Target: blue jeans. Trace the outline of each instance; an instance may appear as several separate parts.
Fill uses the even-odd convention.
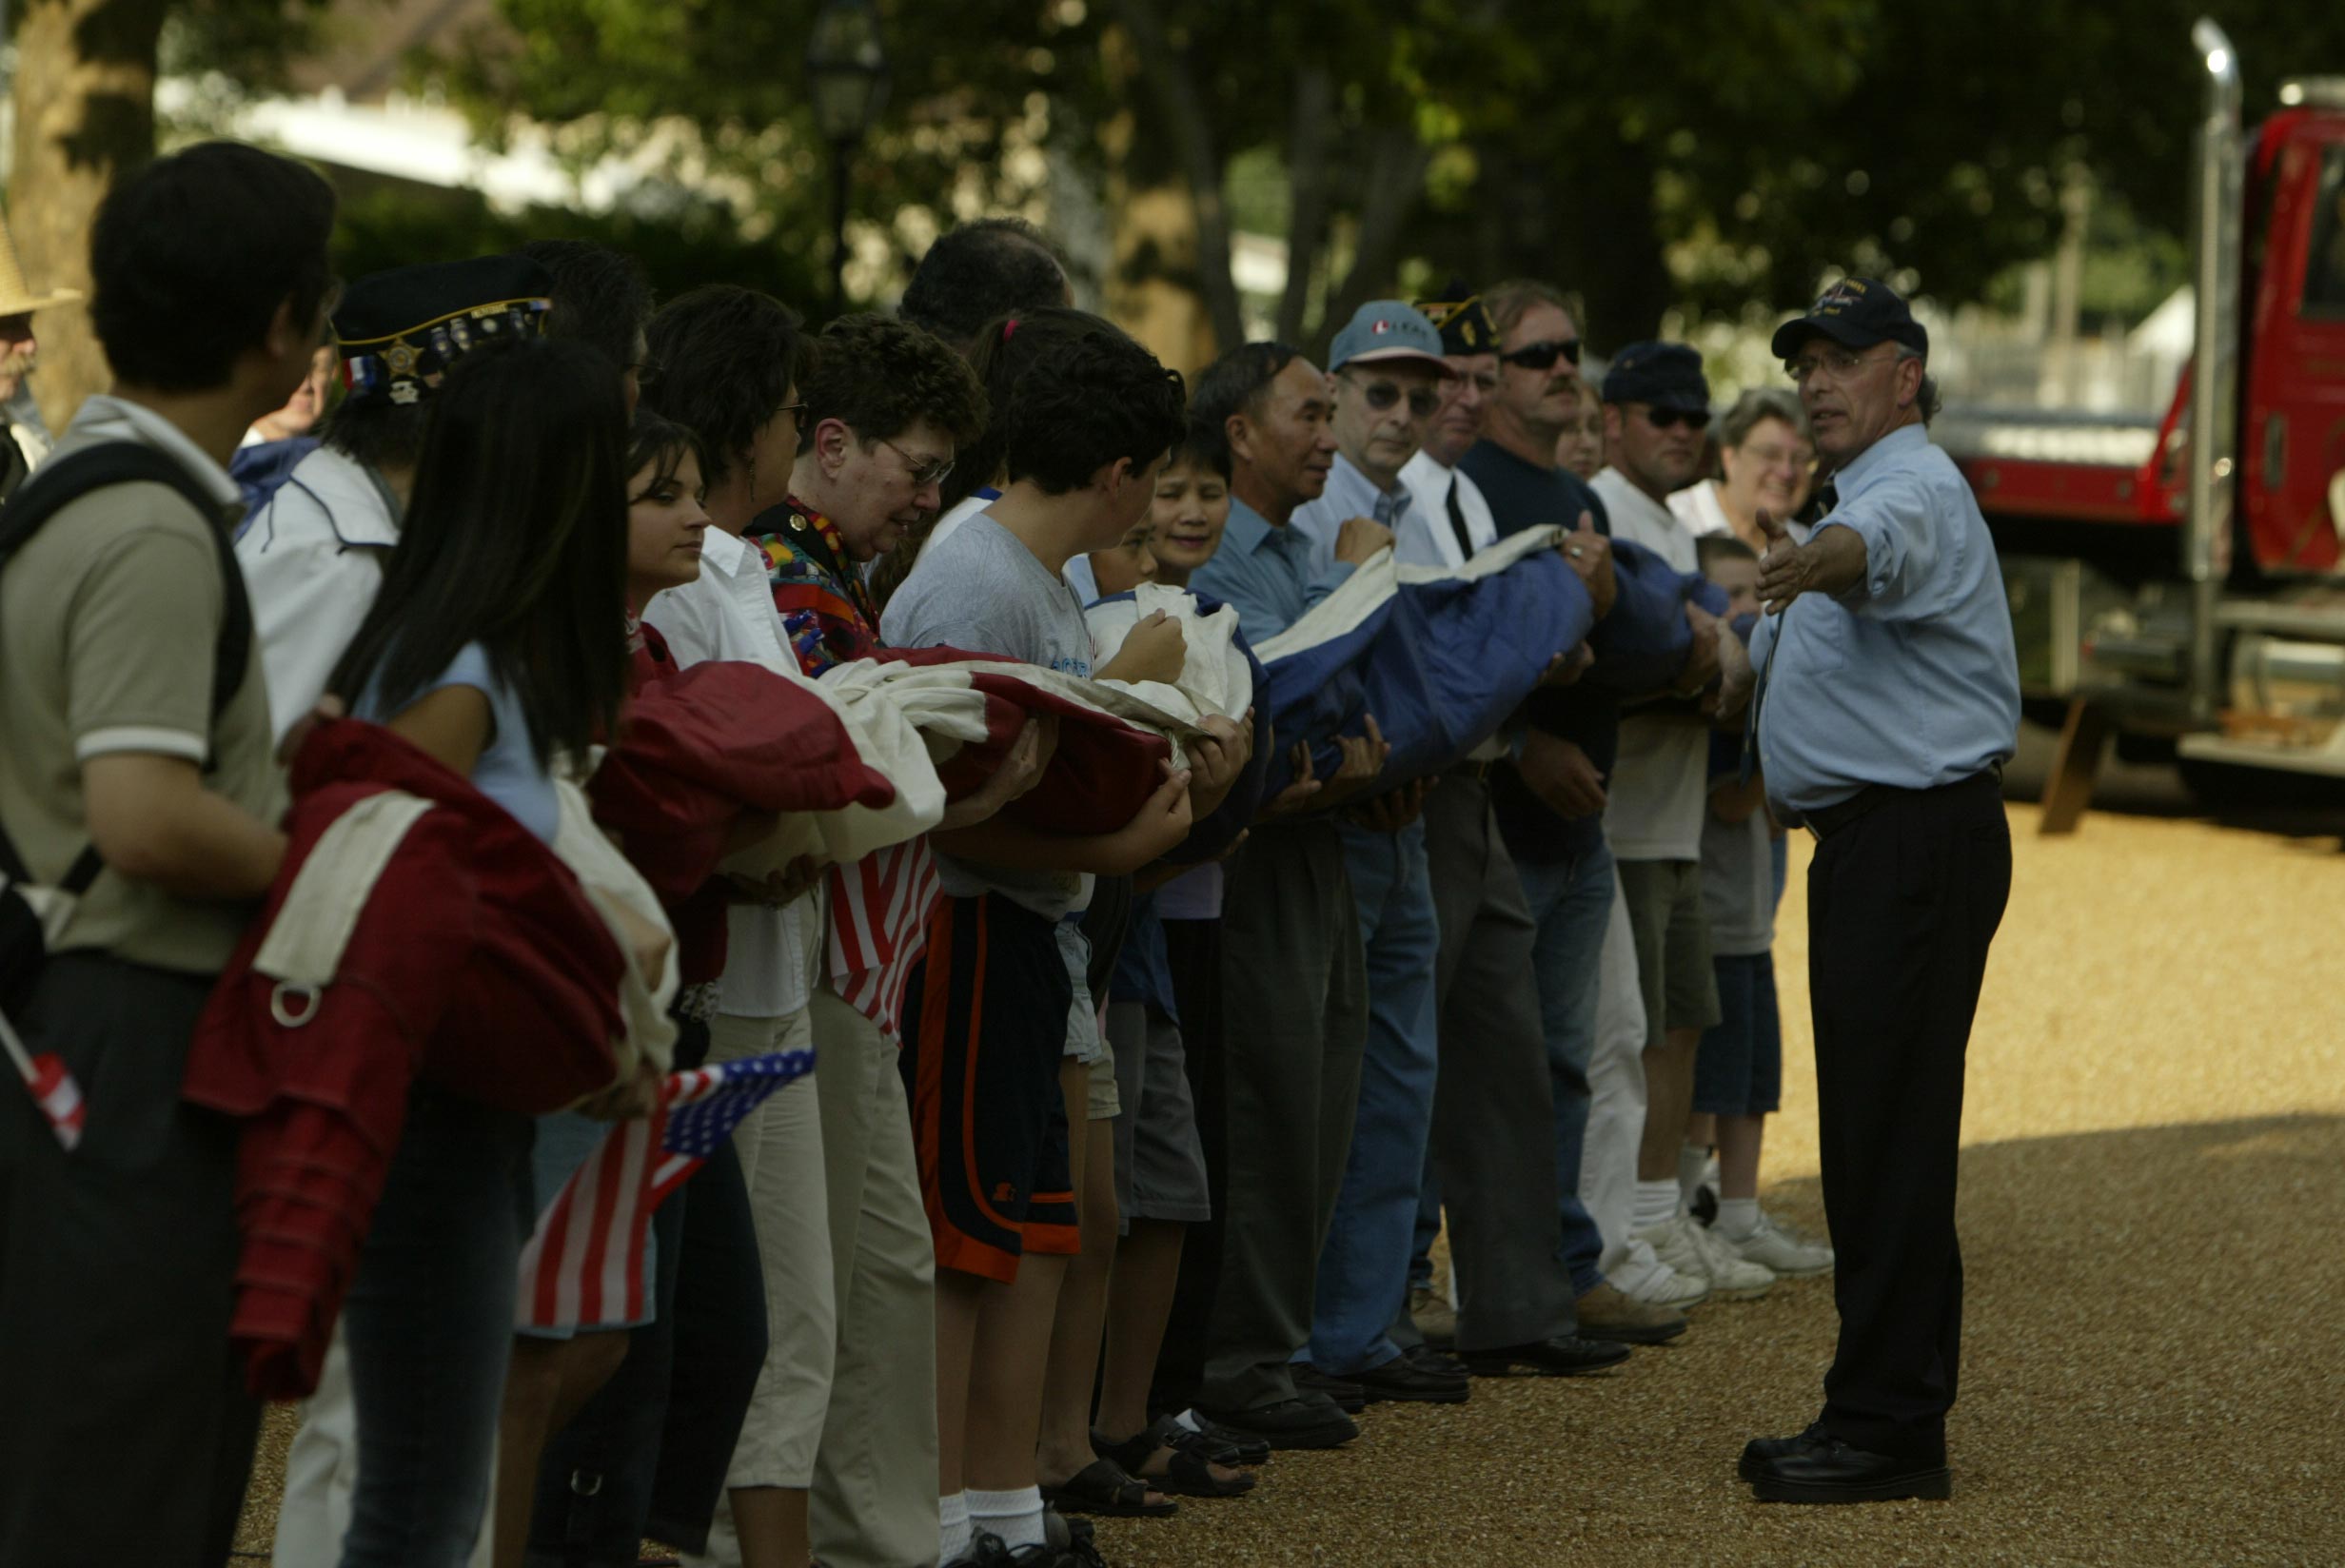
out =
[[[519,1254],[535,1223],[531,1172],[532,1118],[418,1087],[371,1225],[345,1312],[358,1423],[359,1471],[341,1568],[465,1568],[485,1516],[494,1449],[514,1331]]]
[[[1595,1045],[1599,960],[1612,904],[1614,857],[1606,846],[1575,862],[1543,863],[1517,860],[1517,869],[1538,932],[1534,958],[1553,1086],[1558,1188],[1561,1195],[1560,1254],[1569,1267],[1575,1293],[1584,1294],[1603,1281],[1598,1265],[1603,1245],[1596,1225],[1579,1197],[1582,1150],[1592,1098],[1588,1071]]]
[[[1385,1364],[1401,1354],[1386,1331],[1404,1307],[1431,1123],[1438,1063],[1436,976],[1439,938],[1422,821],[1393,834],[1345,825],[1341,832],[1366,953],[1370,1017],[1349,1163],[1319,1263],[1310,1360],[1324,1371],[1340,1374]]]

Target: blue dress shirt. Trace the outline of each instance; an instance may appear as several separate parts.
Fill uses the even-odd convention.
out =
[[[1847,527],[1865,542],[1864,580],[1840,597],[1803,594],[1779,617],[1763,617],[1751,649],[1763,683],[1753,723],[1769,799],[1795,813],[1839,803],[1871,784],[1920,790],[1956,782],[2014,755],[2020,710],[2018,672],[2009,613],[1996,551],[1973,493],[1952,461],[1915,424],[1882,437],[1835,476],[1838,504],[1816,528]]]
[[[1275,527],[1249,505],[1232,496],[1223,539],[1213,557],[1193,574],[1191,587],[1236,608],[1245,638],[1255,647],[1285,630],[1351,576],[1352,565],[1331,561],[1324,568],[1314,567],[1311,539],[1292,526]]]
[[[1366,518],[1390,528],[1397,536],[1412,503],[1412,494],[1405,483],[1397,482],[1392,492],[1380,491],[1364,473],[1341,453],[1337,453],[1321,497],[1295,509],[1289,526],[1312,541],[1311,567],[1314,574],[1324,573],[1334,565],[1333,551],[1343,523],[1353,518]]]

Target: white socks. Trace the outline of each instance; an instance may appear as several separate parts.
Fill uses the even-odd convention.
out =
[[[964,1492],[942,1497],[939,1503],[940,1539],[940,1562],[949,1565],[969,1555],[974,1537],[968,1493]]]
[[[1760,1225],[1760,1207],[1758,1199],[1722,1199],[1719,1204],[1715,1228],[1729,1241],[1743,1241],[1754,1234]]]
[[[1678,1156],[1678,1186],[1682,1203],[1690,1207],[1699,1187],[1709,1158],[1709,1149],[1689,1143],[1682,1144]]]
[[[1669,1223],[1679,1213],[1681,1199],[1679,1185],[1675,1180],[1648,1181],[1639,1180],[1636,1184],[1631,1232],[1640,1234]]]
[[[1038,1485],[1003,1493],[972,1489],[965,1496],[973,1528],[996,1535],[1012,1550],[1026,1546],[1046,1544],[1042,1500]]]

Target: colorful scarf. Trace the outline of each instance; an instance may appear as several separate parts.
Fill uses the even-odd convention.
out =
[[[832,665],[873,657],[878,647],[878,610],[835,523],[794,497],[786,502],[787,523],[781,530],[751,531],[746,537],[763,552],[776,610],[783,622],[790,647],[807,676],[818,676]]]

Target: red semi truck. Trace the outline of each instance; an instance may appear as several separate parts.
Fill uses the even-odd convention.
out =
[[[2219,27],[2201,20],[2192,33],[2205,74],[2204,115],[2196,134],[2191,208],[2196,322],[2194,354],[2162,421],[2033,414],[2009,420],[1950,411],[1941,438],[1962,464],[1998,540],[2019,643],[2023,692],[2035,713],[2066,715],[2046,804],[2045,832],[2073,828],[2110,737],[2129,758],[2175,755],[2197,790],[2272,781],[2268,769],[2345,778],[2345,79],[2288,81],[2276,109],[2251,133],[2243,129],[2237,60]]]

